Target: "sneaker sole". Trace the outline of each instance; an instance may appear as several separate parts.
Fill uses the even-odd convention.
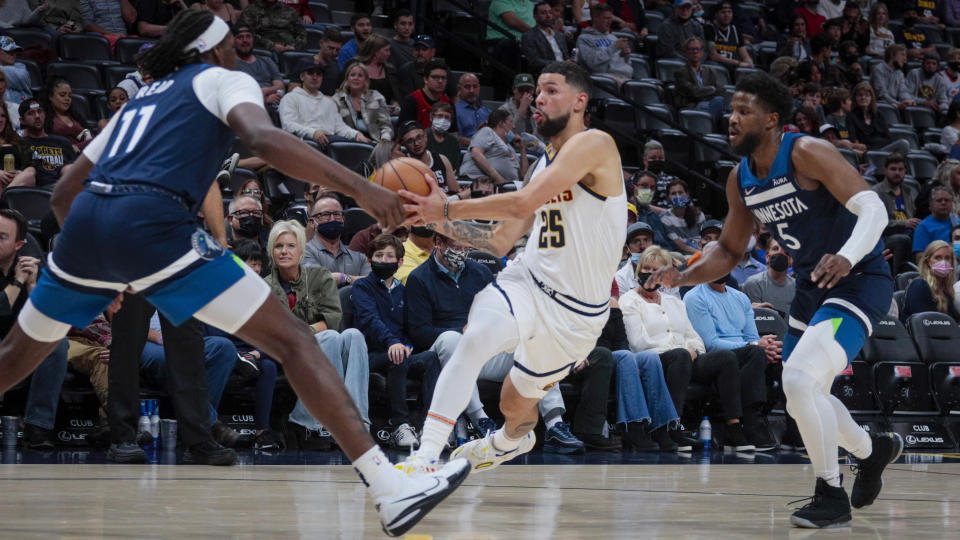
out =
[[[550,444],[544,444],[543,448],[543,452],[549,453],[560,454],[569,454],[580,453],[584,452],[585,448],[583,447],[574,447],[558,446]]]
[[[791,514],[790,521],[793,525],[801,528],[818,529],[828,529],[835,528],[850,527],[852,523],[852,518],[849,513],[837,519],[823,524],[818,524],[809,520],[792,515]]]
[[[448,487],[431,497],[423,499],[420,503],[410,507],[403,513],[394,518],[393,522],[396,526],[390,527],[382,522],[382,531],[389,536],[394,537],[402,535],[419,523],[432,509],[450,495],[467,477],[472,469],[468,461],[465,466],[460,468],[455,474],[447,477]]]

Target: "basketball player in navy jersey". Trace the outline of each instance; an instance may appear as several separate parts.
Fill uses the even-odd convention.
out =
[[[895,433],[869,434],[854,421],[843,404],[829,393],[833,380],[857,354],[877,322],[885,315],[892,301],[893,282],[882,252],[881,234],[888,221],[883,203],[832,145],[819,139],[782,131],[793,105],[788,89],[764,72],[745,77],[736,87],[729,124],[729,139],[734,150],[744,157],[728,178],[726,187],[729,212],[717,247],[683,273],[669,267],[651,277],[647,285],[682,286],[714,281],[731,272],[744,254],[756,219],[762,222],[793,260],[798,287],[790,309],[788,335],[784,338],[782,380],[789,414],[796,420],[817,478],[813,501],[791,515],[791,522],[798,527],[821,528],[848,526],[851,521],[850,509],[872,504],[882,488],[881,471],[901,454],[904,441]],[[842,487],[838,461],[838,445],[844,447],[858,461],[857,474],[850,499]]]
[[[168,24],[162,38],[142,56],[142,68],[156,79],[140,90],[117,114],[56,184],[51,206],[63,225],[57,245],[12,330],[0,345],[0,393],[28,375],[73,326],[83,328],[124,290],[141,294],[175,325],[194,317],[240,338],[282,361],[289,380],[309,410],[333,434],[373,496],[386,534],[401,535],[458,486],[470,471],[467,460],[456,460],[429,475],[409,476],[397,471],[371,438],[339,376],[324,357],[311,332],[271,295],[266,283],[198,226],[196,214],[236,133],[243,144],[285,174],[340,191],[354,198],[386,227],[398,226],[404,219],[403,207],[398,196],[366,181],[272,125],[256,81],[236,69],[236,57],[228,25],[208,11],[183,10]]]

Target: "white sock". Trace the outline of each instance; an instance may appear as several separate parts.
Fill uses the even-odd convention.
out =
[[[864,459],[870,456],[872,452],[872,440],[870,436],[851,416],[847,408],[839,399],[832,395],[828,395],[827,398],[834,409],[836,415],[838,428],[838,436],[839,445],[859,459]]]
[[[840,476],[838,458],[838,436],[837,415],[831,403],[815,380],[803,371],[790,367],[788,363],[783,372],[783,387],[787,400],[787,410],[796,422],[817,477],[822,478],[833,487],[840,487]]]
[[[494,432],[492,441],[495,448],[501,451],[509,451],[518,448],[521,439],[512,439],[505,433],[505,425]]]
[[[418,458],[429,460],[438,460],[446,443],[455,424],[441,419],[441,417],[431,412],[425,420],[421,437],[420,446],[415,453]],[[439,393],[440,387],[438,387],[435,396]]]
[[[352,463],[361,479],[368,488],[371,496],[375,499],[397,493],[401,489],[403,476],[401,472],[395,469],[393,465],[378,446],[374,446]]]
[[[545,429],[549,430],[549,429],[553,428],[556,424],[562,421],[562,415],[558,413],[556,414],[552,414],[548,417],[544,417]]]

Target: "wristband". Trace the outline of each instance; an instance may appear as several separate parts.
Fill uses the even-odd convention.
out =
[[[20,289],[24,289],[25,285],[24,283],[16,279],[13,279],[10,283],[10,285],[14,285],[16,287]]]
[[[449,213],[449,206],[451,201],[449,198],[445,200],[444,207],[443,215],[445,220],[449,221],[450,220]]]

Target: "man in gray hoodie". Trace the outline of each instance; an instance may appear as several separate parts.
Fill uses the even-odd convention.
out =
[[[944,79],[938,74],[939,68],[939,55],[933,51],[924,54],[921,66],[910,71],[906,77],[905,84],[910,94],[918,103],[931,109],[935,115],[945,115],[948,107],[947,90]]]
[[[906,47],[901,44],[889,45],[885,52],[885,62],[874,64],[871,74],[871,84],[876,92],[877,103],[887,103],[902,109],[906,107],[916,105],[915,101],[907,87],[902,69],[906,63]]]
[[[583,30],[577,40],[577,46],[579,50],[579,62],[593,74],[605,75],[613,77],[620,83],[631,78],[633,73],[633,69],[629,62],[630,48],[627,38],[618,38],[610,32],[613,15],[612,9],[606,4],[591,5],[591,26]]]

